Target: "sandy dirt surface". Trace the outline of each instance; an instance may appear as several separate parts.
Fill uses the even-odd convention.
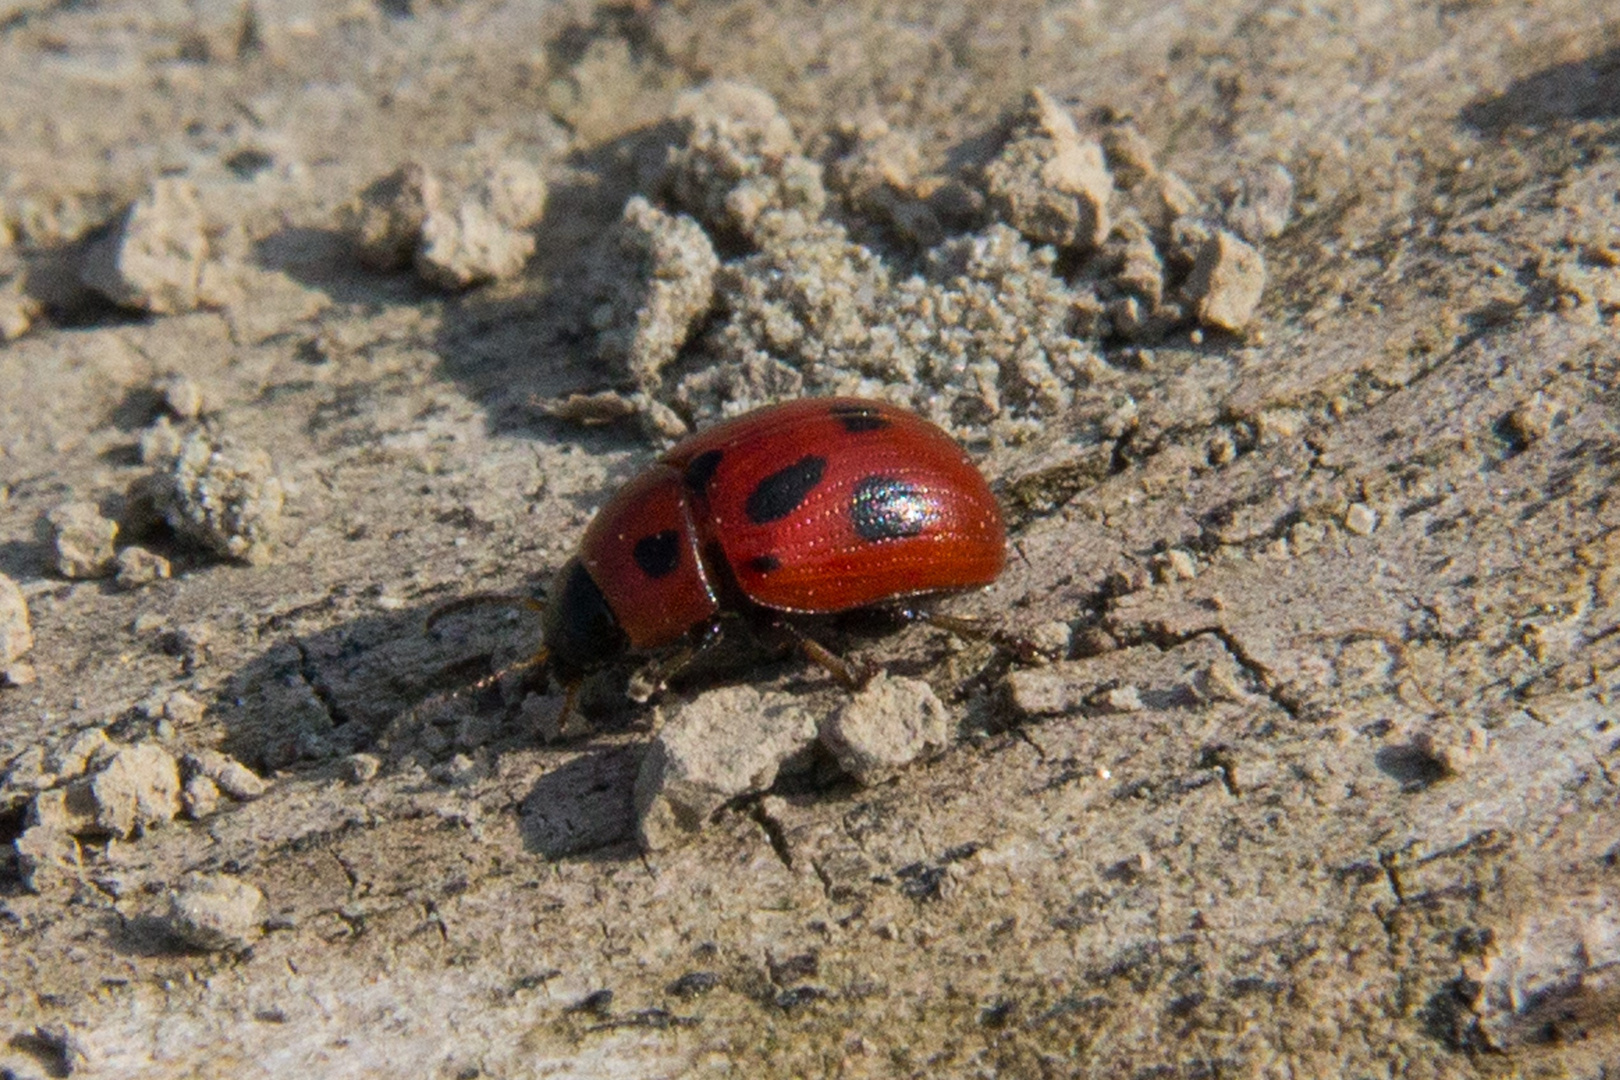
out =
[[[0,1],[0,842],[0,1072],[9,1077],[344,1076],[1614,1077],[1620,1058],[1620,502],[1620,15],[1590,0],[1244,6],[1215,2],[467,3],[49,3]],[[542,593],[597,507],[674,435],[742,405],[850,390],[920,407],[967,442],[1007,508],[1014,556],[994,587],[945,602],[1050,647],[1042,664],[926,627],[817,626],[830,646],[884,668],[923,717],[906,766],[841,770],[825,739],[850,695],[803,661],[734,645],[637,707],[614,670],[585,684],[582,717],[561,716],[563,693],[515,671],[540,634],[527,611],[487,608],[425,626],[440,605],[479,591]],[[744,776],[695,810],[647,787],[680,747]]]

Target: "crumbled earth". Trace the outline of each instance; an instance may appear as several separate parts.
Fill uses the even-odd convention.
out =
[[[0,3],[0,965],[0,1071],[13,1076],[317,1075],[1595,1077],[1620,1061],[1620,751],[1613,720],[1620,642],[1620,21],[1603,3],[1323,5],[1257,11],[1216,3],[612,4],[157,5]],[[772,643],[737,633],[668,679],[610,668],[568,694],[536,670],[539,622],[521,600],[429,617],[469,595],[542,596],[593,512],[669,438],[755,403],[842,391],[916,406],[968,443],[1006,507],[1013,549],[999,583],[940,605],[984,634],[864,618],[809,623],[804,632],[876,675],[872,703]],[[104,535],[63,575],[61,506]]]

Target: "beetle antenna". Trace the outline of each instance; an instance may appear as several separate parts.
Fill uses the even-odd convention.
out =
[[[428,614],[424,629],[430,630],[445,617],[478,607],[499,605],[527,607],[537,612],[544,612],[545,606],[543,602],[531,596],[522,594],[502,593],[475,593],[443,603]]]
[[[470,684],[452,691],[451,698],[469,693],[478,693],[496,684],[510,675],[543,666],[549,658],[549,650],[542,646],[532,656],[494,671]]]
[[[537,612],[544,612],[546,606],[540,601],[524,594],[476,593],[450,601],[434,609],[427,617],[424,629],[429,631],[444,618],[477,607],[500,605],[527,607]],[[472,683],[452,691],[449,697],[454,698],[469,693],[478,693],[515,673],[543,668],[550,656],[549,649],[543,645],[527,658],[494,671]]]

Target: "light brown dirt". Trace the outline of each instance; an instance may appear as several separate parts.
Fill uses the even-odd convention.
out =
[[[0,567],[25,593],[34,640],[26,685],[0,687],[0,831],[17,840],[43,806],[63,815],[0,869],[0,1067],[15,1076],[1538,1076],[1611,1077],[1620,1058],[1620,764],[1612,701],[1620,665],[1620,17],[1588,0],[1445,4],[995,3],[256,3],[250,6],[0,2],[0,327],[32,326],[0,347]],[[590,688],[594,733],[556,732],[556,696],[450,692],[527,655],[538,633],[528,616],[490,611],[424,632],[426,615],[449,598],[545,583],[594,510],[651,452],[633,425],[581,428],[547,417],[533,403],[608,386],[581,290],[594,249],[662,159],[677,93],[725,77],[774,96],[808,157],[826,164],[878,120],[913,148],[918,175],[981,159],[1000,119],[1038,85],[1087,125],[1131,117],[1154,155],[1212,205],[1262,187],[1280,163],[1295,181],[1292,224],[1264,241],[1267,288],[1247,337],[1177,330],[1155,345],[1101,343],[1092,383],[1032,441],[990,447],[983,462],[1012,516],[1015,556],[1000,583],[948,606],[1030,633],[1072,628],[1068,658],[1028,670],[923,627],[836,643],[939,692],[958,730],[946,753],[863,790],[812,762],[671,850],[639,853],[632,793],[654,714]],[[521,276],[452,296],[363,266],[339,230],[344,205],[412,159],[440,168],[506,157],[540,163],[549,195]],[[163,532],[141,486],[180,438],[163,413],[269,458],[285,498],[267,559],[229,562]],[[265,774],[267,791],[116,839],[74,822],[74,776],[97,767],[87,730],[184,756],[221,748]],[[123,311],[84,292],[76,268],[127,207],[168,176],[190,183],[198,221],[183,245],[200,299],[169,315]],[[170,563],[173,577],[118,583],[60,577],[46,515],[85,501]],[[177,936],[175,894],[195,874],[238,880],[264,896],[263,916],[213,952]],[[786,661],[697,672],[676,699],[741,680],[827,715],[844,693],[814,670]],[[178,375],[195,386],[196,417],[165,396]],[[845,216],[854,236],[882,231],[865,202]]]

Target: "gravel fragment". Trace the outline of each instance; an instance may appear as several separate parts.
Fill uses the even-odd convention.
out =
[[[265,899],[261,891],[250,883],[223,874],[190,874],[170,894],[166,922],[169,932],[192,947],[206,951],[240,950],[252,944],[263,932],[262,924],[265,912]]]
[[[1378,522],[1378,514],[1363,503],[1354,503],[1347,509],[1344,520],[1344,526],[1347,531],[1358,536],[1368,536],[1376,529]]]
[[[0,668],[5,668],[31,650],[34,642],[26,600],[16,582],[4,574],[0,574]]]
[[[940,752],[948,745],[951,731],[949,711],[926,682],[880,674],[854,695],[822,725],[819,735],[822,744],[835,756],[841,768],[863,786],[879,784],[919,758]]]
[[[1067,622],[1053,620],[1036,625],[1029,632],[1029,640],[1048,657],[1059,658],[1066,656],[1071,651],[1073,640],[1073,630]]]
[[[269,784],[241,762],[217,750],[205,749],[188,752],[182,759],[182,765],[188,774],[202,776],[212,781],[225,794],[238,801],[248,801],[260,797],[268,790]]]
[[[1147,196],[1137,202],[1143,217],[1156,232],[1163,233],[1168,232],[1175,221],[1196,213],[1200,208],[1200,202],[1189,186],[1174,172],[1166,170],[1153,178],[1147,185]]]
[[[1098,246],[1109,233],[1108,202],[1114,187],[1100,143],[1082,138],[1070,114],[1039,87],[1031,91],[1004,147],[985,168],[985,183],[991,210],[1032,241],[1085,250]]]
[[[273,474],[269,456],[264,451],[216,442],[200,430],[184,438],[180,452],[166,476],[166,489],[162,494],[165,519],[178,535],[220,556],[260,563],[270,557],[271,545],[278,528],[284,495],[281,481]]]
[[[1520,450],[1529,448],[1548,435],[1558,417],[1558,406],[1542,394],[1538,393],[1516,404],[1501,421],[1500,428]]]
[[[464,289],[475,284],[516,276],[535,249],[534,235],[505,226],[483,202],[470,198],[453,207],[430,213],[422,225],[421,242],[415,261],[417,272],[428,283],[446,290]]]
[[[171,578],[172,568],[169,560],[139,545],[132,545],[117,551],[115,583],[121,588],[130,589],[138,588],[157,580]]]
[[[1194,580],[1197,576],[1197,563],[1190,554],[1180,549],[1172,549],[1155,558],[1153,565],[1155,577],[1161,582]]]
[[[195,186],[180,178],[161,178],[125,211],[106,236],[89,246],[85,253],[80,277],[84,284],[118,305],[158,314],[172,314],[192,310],[198,306],[200,277],[209,253],[207,229]]]
[[[37,894],[44,894],[76,881],[81,864],[81,848],[73,832],[57,824],[34,824],[25,829],[13,843],[23,886]]]
[[[200,820],[215,812],[219,804],[220,794],[218,786],[206,776],[192,775],[184,782],[181,795],[182,808],[186,817],[191,820]]]
[[[1238,332],[1248,325],[1259,303],[1265,282],[1265,265],[1260,252],[1227,230],[1217,230],[1201,248],[1185,290],[1201,323],[1231,332]]]
[[[542,216],[547,196],[546,184],[535,164],[510,156],[491,163],[467,183],[437,175],[421,163],[411,162],[366,187],[345,209],[341,221],[362,262],[376,269],[393,272],[412,264],[424,280],[440,288],[453,290],[516,275],[534,252],[535,238],[527,228]]]
[[[172,723],[182,725],[192,725],[201,720],[205,711],[205,706],[193,696],[183,690],[176,690],[165,697],[161,706],[161,716]]]
[[[345,778],[351,783],[362,783],[371,779],[377,775],[381,766],[381,760],[375,755],[363,752],[350,755],[341,763]]]
[[[635,784],[634,798],[640,843],[648,851],[667,849],[699,831],[714,812],[734,797],[770,788],[783,762],[807,748],[816,738],[816,720],[796,699],[784,694],[764,694],[748,685],[711,690],[685,704],[662,728],[644,756]]]
[[[90,727],[76,733],[48,752],[45,758],[45,767],[59,779],[71,779],[105,763],[116,750],[102,727]]]
[[[1107,688],[1095,697],[1094,704],[1106,712],[1127,713],[1140,711],[1145,707],[1137,687],[1130,685]]]
[[[114,541],[118,532],[118,524],[102,516],[96,505],[86,502],[72,502],[57,507],[46,515],[51,529],[57,569],[62,576],[75,579],[104,577],[113,573],[115,566]]]
[[[672,201],[722,237],[739,237],[756,244],[766,241],[785,221],[779,217],[771,228],[760,229],[761,219],[769,211],[793,211],[807,221],[819,216],[827,203],[820,165],[803,154],[791,127],[768,93],[747,84],[720,81],[683,93],[674,105],[674,120],[683,127],[684,138],[671,150],[665,181]]]
[[[163,399],[165,408],[177,419],[190,420],[197,418],[203,412],[204,400],[201,388],[193,379],[182,374],[171,374],[158,380],[154,387]]]
[[[652,389],[661,370],[672,361],[714,303],[714,277],[720,263],[707,234],[691,216],[665,214],[639,195],[629,200],[617,227],[609,234],[593,272],[593,290],[601,299],[591,319],[598,332],[598,356],[642,388]]]
[[[1126,120],[1111,125],[1102,132],[1101,144],[1114,182],[1120,190],[1129,192],[1158,177],[1159,173],[1151,142],[1134,122]]]
[[[123,839],[172,820],[180,813],[180,775],[176,759],[160,746],[148,743],[125,746],[115,751],[104,767],[89,779],[89,791],[94,803],[96,825],[100,831]]]

